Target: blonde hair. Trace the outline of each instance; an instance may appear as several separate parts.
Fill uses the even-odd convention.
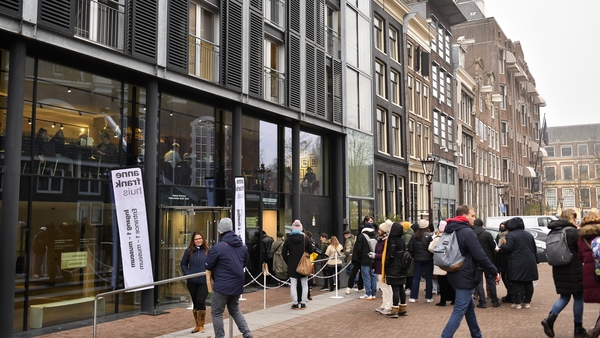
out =
[[[339,241],[336,236],[331,236],[329,240],[330,240],[330,245],[334,246],[335,247],[336,247],[340,244]]]
[[[565,209],[561,214],[559,218],[559,219],[567,221],[572,224],[574,225],[576,224],[577,214],[575,210],[571,209]]]
[[[588,212],[583,218],[580,225],[582,227],[586,225],[593,224],[600,224],[600,213],[596,212]]]

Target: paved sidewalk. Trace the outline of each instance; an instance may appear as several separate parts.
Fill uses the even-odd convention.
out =
[[[245,300],[240,302],[240,307],[253,332],[254,337],[286,338],[361,337],[381,336],[386,337],[439,337],[452,311],[452,306],[441,307],[435,306],[439,296],[434,296],[434,303],[426,303],[424,299],[424,283],[421,283],[421,288],[417,302],[408,304],[408,316],[395,319],[386,318],[373,310],[381,305],[380,293],[375,301],[358,300],[361,293],[354,292],[348,296],[340,292],[342,299],[331,299],[335,292],[321,292],[317,286],[312,291],[313,300],[307,303],[307,310],[292,310],[289,292],[289,288],[268,289],[267,294],[267,309],[263,309],[263,290],[244,294]],[[533,337],[545,337],[540,322],[548,313],[553,303],[558,298],[553,285],[550,266],[544,263],[538,265],[540,280],[535,282],[535,288],[531,309],[510,309],[510,304],[503,303],[501,307],[493,308],[489,299],[485,309],[476,308],[478,321],[485,337],[504,337],[508,338]],[[98,338],[119,337],[214,337],[210,317],[207,313],[207,323],[205,333],[190,334],[194,323],[191,310],[186,309],[188,304],[180,304],[177,308],[166,309],[170,313],[157,316],[130,314],[128,318],[108,321],[105,318],[98,328]],[[563,311],[556,321],[555,330],[557,338],[573,337],[573,315],[571,302]],[[51,333],[41,336],[47,338],[67,338],[92,337],[91,325],[80,328]],[[586,304],[584,312],[584,327],[591,328],[595,322],[600,308],[599,304]],[[455,335],[456,338],[470,337],[465,320]],[[42,333],[29,332],[33,335],[20,334],[15,337],[29,337],[38,336]],[[227,310],[224,314],[226,333],[229,338]],[[498,289],[499,296],[503,296],[507,293],[501,283]],[[234,324],[234,337],[241,337]]]

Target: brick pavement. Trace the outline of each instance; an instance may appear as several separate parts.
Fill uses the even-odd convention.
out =
[[[449,317],[453,306],[439,307],[431,303],[425,303],[422,291],[417,303],[408,303],[408,316],[395,319],[386,318],[373,310],[381,304],[381,297],[374,301],[358,300],[359,293],[354,292],[347,298],[353,298],[342,303],[330,298],[331,306],[324,309],[253,331],[254,337],[301,337],[305,338],[340,337],[368,337],[373,335],[391,337],[438,337]],[[545,337],[540,322],[547,314],[557,298],[551,276],[551,267],[544,263],[538,265],[540,280],[535,283],[535,289],[531,309],[512,310],[507,303],[498,308],[492,308],[489,299],[487,309],[476,309],[478,321],[485,337]],[[158,316],[137,315],[100,324],[98,328],[98,337],[154,337],[191,328],[193,324],[192,312],[185,308],[187,304],[180,304],[181,307],[169,309],[169,313]],[[557,338],[573,336],[572,308],[570,303],[556,320],[555,329]],[[243,295],[247,300],[239,303],[244,314],[263,309],[263,290]],[[267,290],[267,307],[290,303],[289,288],[281,288]],[[92,337],[92,326],[79,328],[46,334],[40,337],[53,338]],[[584,325],[587,329],[594,324],[600,306],[593,304],[586,304],[584,314]],[[464,320],[455,337],[470,337],[467,326]],[[318,291],[316,287],[312,296],[328,298],[333,294]],[[500,284],[498,295],[505,295],[505,288]],[[32,333],[34,335],[19,335],[19,337],[40,336]],[[438,296],[433,296],[436,303]]]

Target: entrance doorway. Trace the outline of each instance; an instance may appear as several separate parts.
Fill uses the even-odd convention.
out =
[[[219,241],[217,225],[221,218],[230,217],[231,207],[174,206],[160,206],[159,211],[160,226],[159,273],[159,280],[177,277],[184,275],[180,265],[181,259],[190,242],[192,233],[196,231],[201,232],[206,240],[209,248]],[[185,280],[160,286],[159,299],[162,304],[183,301],[188,301],[188,293]]]

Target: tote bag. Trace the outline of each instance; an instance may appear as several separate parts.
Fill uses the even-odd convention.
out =
[[[310,254],[305,251],[300,259],[300,260],[295,271],[301,275],[306,276],[310,275],[311,267]],[[305,249],[305,244],[304,247]]]

